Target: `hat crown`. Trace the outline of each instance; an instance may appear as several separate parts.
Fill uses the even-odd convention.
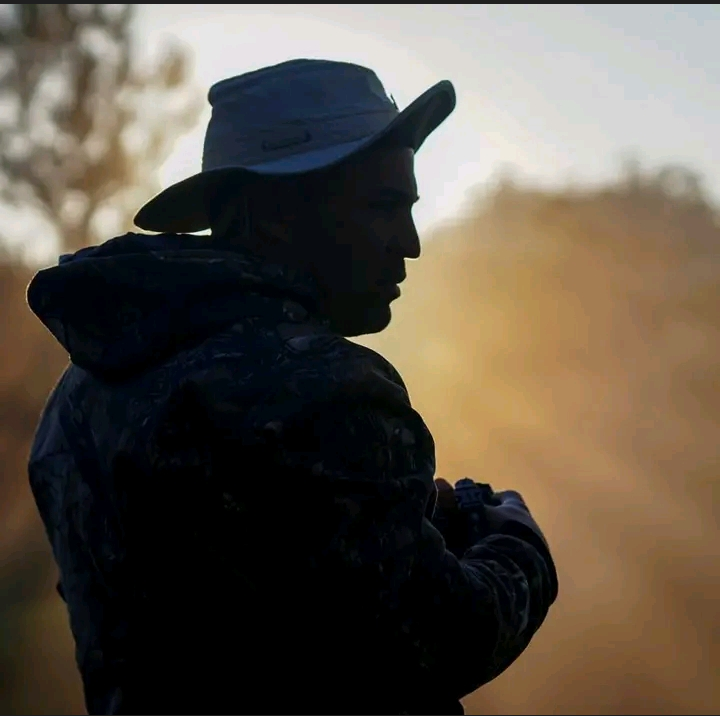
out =
[[[252,116],[247,110],[259,109],[267,117],[273,115],[279,119],[287,119],[294,115],[303,118],[309,113],[316,112],[320,114],[344,109],[385,108],[394,105],[375,72],[367,68],[349,63],[324,60],[300,59],[289,61],[219,81],[209,89],[208,100],[214,111],[227,108],[247,115],[246,121],[252,122]]]
[[[357,140],[379,131],[399,113],[396,104],[387,94],[377,75],[370,69],[349,63],[322,60],[300,59],[286,62],[220,81],[211,87],[208,98],[212,108],[212,116],[206,134],[203,161],[204,171],[234,164],[250,166],[302,151],[308,151]]]

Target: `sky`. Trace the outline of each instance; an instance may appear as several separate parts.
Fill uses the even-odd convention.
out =
[[[173,35],[194,53],[196,82],[206,90],[217,80],[297,57],[345,60],[372,67],[402,108],[438,80],[450,79],[459,95],[456,111],[427,141],[416,158],[421,201],[414,213],[421,231],[460,214],[474,190],[513,166],[519,177],[550,187],[574,181],[598,183],[616,176],[623,157],[632,152],[649,167],[671,162],[688,164],[704,175],[711,194],[720,198],[720,44],[720,5],[707,5],[192,5],[137,5],[137,47],[144,57],[156,54]],[[199,170],[208,107],[197,130],[181,139],[160,173],[164,187]]]

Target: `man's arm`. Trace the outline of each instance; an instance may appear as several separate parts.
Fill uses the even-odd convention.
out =
[[[423,526],[425,540],[419,548],[421,557],[409,581],[412,586],[407,605],[418,639],[424,646],[423,664],[456,698],[461,698],[498,676],[520,656],[544,620],[557,595],[557,582],[549,554],[543,554],[529,542],[510,535],[492,535],[473,546],[459,559],[445,549],[444,541],[426,520]]]
[[[261,420],[225,396],[221,407],[210,400],[210,424],[226,446],[240,440],[266,475],[280,476],[286,471],[314,489],[323,484],[334,499],[325,509],[334,509],[343,535],[327,546],[337,583],[352,584],[356,579],[355,593],[379,595],[365,600],[365,609],[386,626],[389,643],[406,645],[402,652],[414,659],[422,676],[454,698],[461,698],[498,676],[518,658],[544,620],[557,595],[556,573],[549,552],[527,539],[507,534],[490,536],[470,548],[460,559],[448,551],[441,533],[428,521],[428,506],[434,499],[434,445],[420,417],[408,406],[378,397],[361,401],[354,390],[330,402],[295,402],[293,409],[277,404],[278,419],[265,422],[272,411],[255,411]]]

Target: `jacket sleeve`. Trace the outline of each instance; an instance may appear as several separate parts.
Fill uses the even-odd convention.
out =
[[[238,400],[219,386],[196,386],[201,407],[192,411],[201,416],[207,434],[212,437],[215,464],[253,464],[256,476],[269,483],[300,484],[318,496],[298,509],[316,511],[303,522],[319,533],[316,524],[329,514],[322,559],[312,559],[312,569],[329,571],[326,576],[308,575],[308,584],[314,579],[333,585],[345,584],[355,606],[367,612],[367,624],[381,624],[390,644],[416,665],[411,681],[437,684],[450,697],[460,699],[501,674],[519,657],[540,627],[557,595],[557,578],[550,552],[529,533],[497,534],[485,538],[458,557],[448,551],[443,537],[430,521],[435,498],[434,444],[421,418],[405,400],[388,399],[372,389],[337,392],[329,400],[297,399],[298,383],[291,393],[285,387],[271,400]]]
[[[446,550],[442,536],[424,519],[418,547],[418,561],[409,579],[408,608],[416,638],[423,648],[423,665],[457,698],[462,698],[499,675],[519,657],[541,625],[557,595],[557,579],[549,552],[513,535],[492,535],[473,546],[459,559]]]
[[[339,526],[326,549],[335,556],[326,563],[338,572],[337,580],[357,581],[355,593],[373,594],[363,603],[385,627],[407,646],[422,675],[459,700],[499,675],[521,655],[544,620],[557,595],[557,577],[549,550],[524,533],[493,535],[470,547],[460,559],[447,550],[442,534],[430,522],[435,495],[434,476],[434,446],[420,417],[407,405],[346,396],[341,399],[317,404],[305,402],[271,420],[272,410],[255,422],[254,432],[272,436],[266,444],[253,447],[255,461],[276,476],[287,470],[307,485],[323,483],[333,496],[327,508],[337,512],[333,523]],[[236,409],[227,401],[215,408],[216,436],[227,426],[244,422],[243,442],[248,445],[248,412],[233,420]]]

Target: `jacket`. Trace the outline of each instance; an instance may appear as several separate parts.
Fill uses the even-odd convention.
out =
[[[372,713],[463,713],[459,700],[506,670],[526,648],[557,596],[557,578],[549,551],[530,537],[496,533],[453,555],[432,521],[436,498],[434,442],[396,370],[377,353],[333,333],[317,310],[317,290],[309,278],[240,253],[210,249],[202,237],[128,234],[61,259],[59,265],[39,272],[28,287],[28,304],[67,351],[71,361],[52,393],[40,420],[29,461],[29,479],[60,573],[59,591],[66,602],[89,714]]]

